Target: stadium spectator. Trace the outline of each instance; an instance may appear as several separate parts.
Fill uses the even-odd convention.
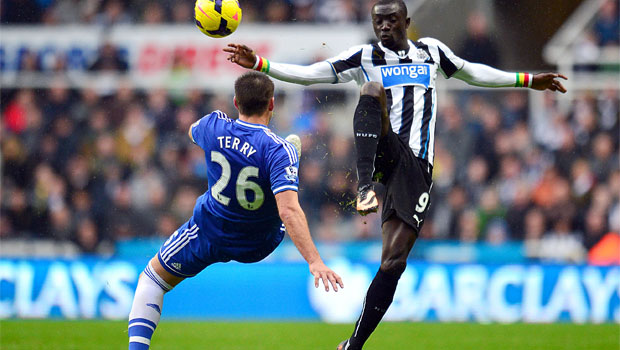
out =
[[[27,116],[35,106],[34,95],[31,90],[21,90],[16,95],[4,110],[2,119],[5,128],[9,131],[20,135],[27,127]]]
[[[442,109],[442,114],[438,117],[445,122],[437,126],[439,129],[438,135],[442,138],[444,145],[447,149],[451,150],[455,161],[455,167],[458,169],[464,169],[467,164],[467,156],[471,153],[474,142],[472,132],[465,122],[464,117],[460,109],[452,99],[446,101]]]
[[[458,53],[459,56],[471,62],[480,62],[495,67],[500,66],[501,61],[499,51],[497,45],[490,35],[485,14],[478,12],[473,12],[468,15],[466,36],[462,39],[462,45]]]
[[[146,6],[143,11],[141,19],[141,23],[145,25],[156,25],[163,24],[166,20],[166,13],[161,3],[154,1],[150,1]]]
[[[527,96],[517,91],[510,91],[505,94],[502,103],[501,107],[502,123],[507,127],[511,127],[520,122],[525,123],[528,121]],[[525,132],[529,135],[529,132],[526,128]]]
[[[319,217],[315,214],[320,212],[321,208],[326,202],[324,194],[326,193],[325,182],[322,163],[315,159],[309,159],[302,155],[303,171],[300,172],[300,183],[305,184],[300,189],[300,200],[305,206],[307,213],[309,225],[312,227],[320,222]],[[305,152],[305,148],[301,153]],[[320,196],[316,194],[322,194]]]
[[[150,121],[155,123],[157,130],[162,133],[173,132],[175,128],[175,119],[172,117],[174,113],[170,105],[170,102],[167,89],[157,88],[147,92],[147,100],[145,114]],[[190,109],[186,111],[192,114],[191,118],[194,119],[193,111]],[[185,108],[181,108],[180,110],[185,110]]]
[[[474,153],[483,157],[487,163],[490,176],[495,176],[499,168],[499,161],[496,146],[497,135],[500,133],[502,119],[498,108],[485,102],[484,102],[478,112],[473,116],[479,120],[481,128],[474,141]]]
[[[506,214],[506,209],[501,205],[497,189],[493,186],[489,186],[484,191],[480,199],[480,206],[477,213],[478,217],[477,221],[478,223],[478,231],[484,239],[486,239],[487,231],[491,222],[503,222]]]
[[[490,177],[488,162],[480,156],[475,156],[469,160],[469,164],[467,168],[467,176],[464,183],[469,196],[474,202],[478,203],[481,197],[483,191]]]
[[[600,46],[615,45],[620,44],[620,17],[618,4],[618,0],[606,0],[600,10],[596,18],[594,25],[595,34]]]
[[[585,218],[585,229],[584,246],[588,251],[595,246],[603,237],[608,232],[607,225],[605,215],[605,211],[594,208],[590,208],[587,212]]]
[[[95,253],[99,255],[110,255],[113,250],[112,249],[110,242],[104,239],[100,235],[99,230],[93,219],[87,217],[79,220],[76,225],[75,237],[73,239],[80,248],[83,253]]]
[[[578,158],[572,163],[571,176],[571,190],[573,199],[581,204],[586,201],[586,199],[591,193],[594,187],[596,180],[589,163],[584,158]]]
[[[175,2],[174,6],[172,6],[172,12],[171,19],[174,24],[187,24],[192,22],[194,16],[193,11],[194,10],[193,6],[193,2],[187,1],[182,2]],[[243,19],[244,21],[247,20],[247,16],[248,14],[246,10],[246,4],[244,4]]]
[[[599,116],[598,120],[600,125],[599,126],[602,130],[610,132],[613,139],[614,144],[618,144],[620,140],[620,134],[616,132],[620,126],[618,116],[620,113],[619,109],[620,105],[619,100],[618,91],[611,89],[607,89],[602,93],[597,95],[596,108]]]
[[[294,0],[293,3],[294,8],[293,11],[293,21],[301,23],[312,22],[314,21],[315,17],[316,6],[316,2],[311,0]]]
[[[109,231],[109,236],[119,239],[127,239],[137,235],[144,236],[148,236],[156,233],[153,226],[155,223],[148,217],[146,217],[132,206],[132,193],[129,185],[125,182],[121,182],[112,188],[112,202],[106,213],[106,221],[107,225],[104,228]]]
[[[592,157],[591,162],[595,175],[596,173],[597,180],[601,181],[605,181],[613,170],[618,167],[619,161],[617,152],[614,153],[614,143],[612,138],[609,134],[601,132],[594,137],[592,144]]]
[[[101,47],[99,51],[98,56],[95,61],[91,64],[89,68],[91,71],[102,72],[126,72],[129,68],[128,64],[119,51],[110,41],[104,43]]]
[[[11,228],[18,232],[22,232],[27,234],[31,234],[37,230],[34,212],[27,199],[27,195],[22,188],[17,188],[10,193],[7,205],[6,215]]]
[[[543,213],[540,209],[534,207],[528,210],[524,218],[524,232],[525,254],[527,257],[535,259],[541,256],[540,249],[541,251],[541,239],[546,231],[547,222]]]
[[[120,0],[108,0],[103,2],[101,9],[94,17],[93,21],[94,23],[103,27],[108,27],[119,24],[130,24],[132,20],[129,14],[126,9],[125,3]]]
[[[291,10],[289,5],[286,1],[282,0],[271,0],[266,4],[265,15],[265,21],[272,23],[276,23],[287,22],[291,18],[290,14],[290,10]]]
[[[578,262],[583,261],[586,252],[583,246],[581,237],[575,232],[571,230],[571,226],[568,218],[561,218],[555,222],[551,230],[544,234],[540,242],[540,249],[537,257],[545,261],[556,262]]]
[[[525,225],[524,218],[526,214],[531,207],[531,190],[526,179],[521,179],[516,185],[515,194],[511,201],[507,205],[506,217],[505,217],[511,240],[516,241],[521,241],[525,239]]]
[[[441,209],[437,209],[436,213],[433,217],[433,222],[435,222],[436,237],[446,239],[457,239],[459,219],[461,215],[467,208],[467,206],[470,201],[464,188],[460,185],[456,185],[451,187],[447,196],[447,201],[437,201],[437,202]]]
[[[458,226],[458,236],[460,241],[464,243],[471,243],[476,242],[479,238],[480,234],[479,227],[479,218],[476,212],[471,209],[467,209],[459,215]]]

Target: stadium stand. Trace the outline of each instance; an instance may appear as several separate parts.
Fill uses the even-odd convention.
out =
[[[173,1],[169,0],[134,1],[122,0],[89,0],[85,1],[69,0],[38,1],[34,0],[6,0],[1,22],[7,24],[43,24],[48,25],[71,24],[93,24],[107,26],[119,24],[127,24],[138,23],[142,24],[189,23],[193,17],[194,0]],[[280,22],[339,23],[356,23],[366,20],[372,1],[368,0],[360,1],[348,0],[344,1],[333,0],[310,1],[306,0],[260,0],[243,3],[243,22],[272,23]]]
[[[85,252],[97,251],[99,243],[139,236],[168,236],[192,210],[194,200],[204,189],[205,171],[201,152],[186,139],[186,131],[195,118],[220,105],[213,102],[229,97],[193,93],[176,100],[165,90],[139,91],[129,88],[108,96],[100,96],[89,90],[70,90],[59,81],[52,89],[3,91],[3,167],[2,238],[26,237],[73,241]],[[500,243],[509,240],[527,240],[532,246],[532,255],[548,257],[563,251],[561,258],[579,260],[608,230],[618,231],[620,180],[618,145],[618,91],[610,90],[599,94],[588,92],[581,93],[567,113],[561,113],[551,95],[546,97],[546,109],[530,115],[526,92],[449,92],[440,104],[432,213],[423,233],[424,238]],[[329,241],[343,241],[380,238],[377,223],[364,225],[351,209],[354,185],[352,140],[331,133],[327,125],[328,115],[317,109],[311,109],[293,120],[292,130],[305,134],[301,176],[301,199],[317,238]],[[556,249],[560,241],[567,249]]]
[[[140,237],[167,237],[191,212],[195,198],[205,190],[205,170],[200,149],[191,145],[186,132],[193,120],[217,107],[234,116],[231,95],[193,90],[178,92],[162,89],[143,90],[127,82],[108,92],[72,86],[62,79],[53,79],[47,88],[4,87],[1,92],[2,197],[0,219],[0,236],[6,249],[27,239],[50,243],[52,248],[39,248],[61,254],[79,252],[113,254],[115,242]],[[440,97],[432,206],[422,234],[424,239],[500,244],[510,241],[525,242],[529,258],[581,262],[608,232],[620,232],[619,88],[595,86],[572,90],[570,101],[545,94],[538,100],[525,91],[452,89],[450,84]],[[338,117],[328,114],[330,107],[355,104],[354,97],[336,89],[303,91],[301,106],[273,126],[278,133],[297,132],[304,136],[300,196],[315,238],[328,243],[380,239],[379,219],[375,214],[361,219],[352,209],[355,177],[352,139],[332,130],[329,125]],[[151,24],[188,22],[191,18],[193,1],[136,1],[130,8],[123,0],[59,1],[3,1],[2,24],[37,24],[52,25],[86,23],[106,26],[125,23]],[[244,22],[363,22],[369,1],[355,8],[352,1],[267,1],[244,3]],[[575,57],[586,55],[588,51],[618,46],[618,1],[599,2],[586,24],[592,46],[577,46]],[[63,57],[43,61],[33,52],[24,52],[19,63],[20,73],[68,70]],[[124,71],[128,63],[111,43],[105,43],[90,70]],[[27,16],[15,14],[17,3],[32,9]],[[290,100],[292,93],[283,92],[277,98]],[[333,11],[338,5],[346,10]]]

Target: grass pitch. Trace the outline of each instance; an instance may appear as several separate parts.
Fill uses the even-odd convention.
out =
[[[522,324],[503,325],[493,324],[485,325],[465,323],[442,324],[438,323],[385,323],[380,325],[367,344],[364,350],[440,350],[488,350],[492,349],[521,350],[620,350],[620,325]],[[153,338],[151,350],[194,350],[334,350],[336,345],[351,333],[353,325],[331,325],[320,323],[273,323],[261,322],[251,323],[233,322],[229,323],[213,322],[175,322],[165,320],[159,326]],[[5,350],[96,350],[127,349],[126,323],[117,321],[72,321],[4,320],[0,323],[0,349]]]

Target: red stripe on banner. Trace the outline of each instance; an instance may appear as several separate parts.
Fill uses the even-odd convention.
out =
[[[263,63],[263,61],[262,57],[258,57],[259,61],[259,63],[256,69],[257,71],[261,71]]]

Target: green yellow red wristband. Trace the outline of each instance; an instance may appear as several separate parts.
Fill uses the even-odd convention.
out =
[[[269,73],[270,63],[267,59],[260,56],[256,55],[256,62],[253,68],[254,70],[259,71],[265,73]]]
[[[521,73],[517,72],[516,75],[516,80],[515,87],[525,87],[530,88],[532,84],[533,79],[533,75],[528,73]]]

